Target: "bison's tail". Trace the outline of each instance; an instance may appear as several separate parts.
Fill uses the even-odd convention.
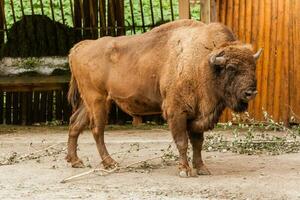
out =
[[[80,94],[79,92],[77,83],[73,75],[71,75],[71,78],[69,86],[68,97],[67,97],[70,104],[71,104],[72,108],[73,111],[78,110],[76,109],[80,106],[81,100]]]

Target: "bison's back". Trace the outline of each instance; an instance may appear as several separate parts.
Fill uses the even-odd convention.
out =
[[[196,67],[205,57],[215,45],[234,38],[232,32],[222,25],[218,24],[212,24],[208,25],[192,20],[181,20],[169,23],[158,27],[144,34],[131,36],[111,37],[104,37],[94,41],[88,40],[80,43],[74,47],[70,54],[70,61],[72,64],[72,72],[76,79],[80,87],[81,93],[84,89],[89,90],[93,88],[97,91],[107,94],[120,105],[123,109],[135,114],[145,114],[153,110],[157,111],[163,101],[165,90],[177,80],[179,74],[183,71],[187,71],[191,66]]]

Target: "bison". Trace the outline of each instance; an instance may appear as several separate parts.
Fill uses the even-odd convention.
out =
[[[132,116],[141,116],[161,113],[167,121],[179,153],[179,175],[186,177],[191,175],[191,169],[188,163],[187,155],[188,141],[190,140],[193,151],[192,165],[198,175],[211,174],[203,162],[201,155],[204,131],[212,129],[217,122],[223,110],[227,107],[236,112],[242,112],[247,109],[249,101],[254,98],[257,92],[255,72],[256,62],[261,52],[254,53],[251,46],[238,41],[230,29],[219,23],[206,24],[192,20],[177,20],[160,26],[146,33],[132,36],[110,37],[105,37],[95,40],[85,40],[75,45],[71,50],[69,56],[70,67],[72,72],[68,99],[74,110],[70,120],[67,161],[71,163],[73,167],[84,167],[82,161],[78,158],[76,150],[78,137],[86,125],[90,125],[104,167],[113,167],[118,163],[109,156],[104,140],[104,131],[111,103],[115,102],[122,110]]]

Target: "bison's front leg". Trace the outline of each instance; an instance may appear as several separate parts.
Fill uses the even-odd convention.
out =
[[[191,176],[191,169],[189,166],[187,156],[188,141],[188,137],[186,129],[186,121],[187,121],[185,113],[181,113],[175,114],[174,112],[168,119],[169,126],[174,140],[179,152],[179,176],[182,177],[186,177]]]
[[[204,164],[202,158],[202,154],[201,154],[203,142],[204,140],[204,136],[203,132],[196,132],[188,131],[189,136],[191,144],[192,144],[193,152],[193,159],[192,164],[193,162],[193,168],[195,168],[197,172],[198,175],[210,175],[210,173],[206,166]]]

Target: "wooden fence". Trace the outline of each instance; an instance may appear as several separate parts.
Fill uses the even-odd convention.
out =
[[[249,110],[250,114],[257,120],[264,120],[263,115],[263,109],[277,121],[282,121],[286,123],[291,122],[300,122],[300,67],[300,1],[296,0],[216,0],[217,20],[232,28],[232,29],[241,41],[253,44],[255,49],[264,48],[263,54],[258,63],[257,70],[257,85],[259,93],[255,99],[251,104]],[[228,110],[221,119],[225,121],[230,119],[231,115]]]
[[[276,121],[293,122],[300,122],[300,93],[297,87],[300,83],[300,70],[296,68],[300,65],[300,31],[300,1],[296,0],[202,0],[190,4],[187,0],[72,0],[67,1],[39,0],[0,0],[0,48],[6,44],[11,27],[26,15],[40,15],[47,16],[52,20],[68,26],[72,27],[79,39],[94,38],[110,35],[115,36],[127,34],[136,34],[144,32],[162,23],[182,18],[192,18],[205,21],[219,21],[231,27],[240,40],[253,44],[255,49],[263,47],[264,53],[259,61],[257,69],[258,85],[259,94],[249,108],[249,112],[256,120],[263,120],[263,109],[273,116]],[[65,97],[68,84],[64,82],[58,90],[41,90],[21,92],[0,89],[0,122],[20,124],[26,114],[29,118],[22,122],[28,124],[56,120],[67,122],[70,114],[70,109],[67,105]],[[128,121],[132,119],[116,107],[112,107],[111,123]],[[45,42],[49,44],[56,44],[57,54],[65,51],[59,51],[59,46],[64,42],[56,30],[54,42]],[[222,117],[222,121],[227,121],[231,119],[231,111],[226,111]],[[44,31],[42,27],[35,27],[35,31]]]
[[[49,56],[58,55],[63,56],[67,54],[65,45],[70,44],[69,49],[73,43],[83,39],[93,39],[108,35],[115,36],[129,34],[136,34],[145,32],[156,26],[179,18],[178,4],[178,0],[170,0],[166,1],[158,0],[126,0],[122,1],[116,0],[72,0],[68,1],[38,0],[0,0],[0,47],[5,46],[4,56],[22,57],[31,56]],[[28,124],[41,123],[49,121],[56,121],[67,123],[70,116],[70,107],[67,102],[66,96],[68,88],[67,77],[53,88],[53,82],[45,81],[42,84],[33,77],[0,77],[0,124]],[[112,106],[109,123],[125,123],[132,120],[130,116],[121,111],[117,106]],[[145,117],[144,120],[156,120],[159,124],[163,122],[160,116],[153,117]],[[71,33],[73,39],[73,30],[77,36],[70,42],[69,36]],[[18,39],[18,35],[29,41],[23,45],[22,39]],[[47,16],[38,18],[26,17],[28,16]],[[59,22],[60,24],[52,24],[48,21]],[[72,30],[66,29],[67,26],[72,27]],[[23,48],[28,49],[25,51],[18,51]],[[54,76],[48,78],[54,81]],[[50,25],[53,30],[49,30]],[[63,50],[60,46],[64,46]]]

